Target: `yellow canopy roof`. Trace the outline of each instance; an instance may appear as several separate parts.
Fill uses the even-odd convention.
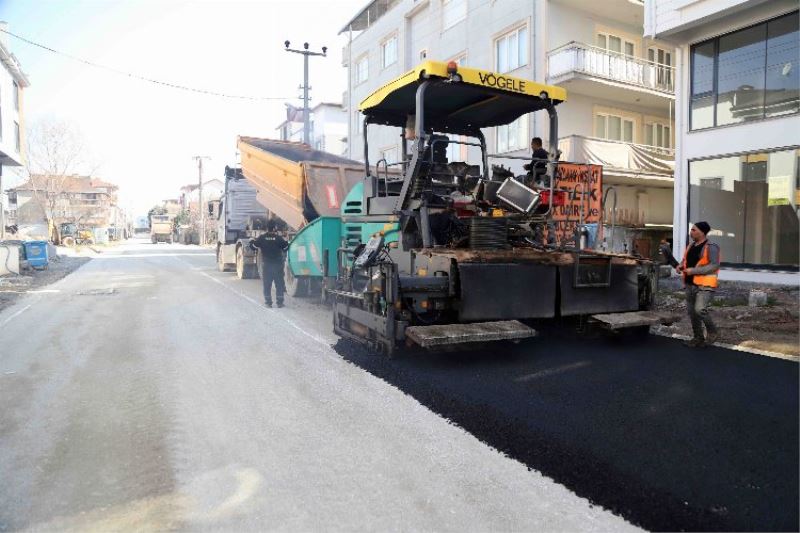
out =
[[[423,81],[439,81],[430,85],[425,93],[425,126],[440,131],[467,132],[482,128],[507,124],[516,120],[519,116],[545,108],[551,99],[555,105],[566,100],[566,90],[559,87],[487,71],[460,66],[456,69],[461,81],[450,82],[446,62],[426,61],[375,91],[361,102],[359,110],[367,116],[370,122],[404,127],[408,115],[416,112],[416,90]]]

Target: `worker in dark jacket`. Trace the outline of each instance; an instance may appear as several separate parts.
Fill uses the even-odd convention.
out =
[[[534,137],[531,141],[532,159],[530,163],[523,165],[523,167],[528,173],[530,183],[540,185],[543,181],[543,177],[546,173],[548,157],[548,153],[543,147],[543,140],[539,137]]]
[[[276,221],[271,219],[267,222],[266,232],[250,242],[250,247],[254,250],[258,249],[260,253],[261,274],[265,304],[268,308],[272,306],[271,289],[274,282],[277,307],[283,307],[285,290],[284,275],[284,253],[288,246],[288,242],[276,232]]]
[[[687,308],[693,331],[693,338],[684,344],[693,347],[699,347],[714,343],[718,337],[717,329],[710,316],[708,310],[718,284],[718,274],[721,258],[720,249],[718,245],[707,240],[706,236],[711,228],[707,222],[703,221],[692,225],[690,231],[690,237],[692,241],[687,247],[680,263],[669,254],[667,259],[683,277]],[[662,247],[662,253],[667,254],[670,248]],[[705,336],[703,331],[705,325]]]

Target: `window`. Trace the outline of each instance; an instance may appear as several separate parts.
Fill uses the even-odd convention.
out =
[[[664,148],[671,148],[672,141],[671,136],[671,130],[670,126],[663,123],[654,122],[645,124],[645,145],[654,146]]]
[[[398,154],[398,148],[395,146],[387,148],[380,151],[380,155],[379,159],[385,159],[387,164],[390,165],[399,161]],[[383,166],[381,163],[381,168]]]
[[[800,56],[800,33],[798,29],[798,12],[769,22],[767,28],[766,84],[765,99],[765,116],[769,117],[800,112],[800,66],[797,61]]]
[[[13,84],[13,95],[14,105],[16,110],[19,111],[19,87],[16,81],[14,81]]]
[[[800,35],[797,12],[739,30],[693,46],[691,52],[691,90],[690,111],[691,129],[699,129],[800,112],[800,75],[798,61],[800,54]]]
[[[511,71],[528,64],[528,31],[527,26],[523,26],[499,38],[495,42],[496,71],[503,73]]]
[[[523,115],[513,122],[507,125],[498,126],[496,130],[497,138],[497,152],[501,153],[524,149],[529,146],[528,131],[528,124],[527,115]]]
[[[20,153],[21,149],[20,133],[20,129],[19,125],[16,121],[14,124],[15,128],[15,145],[17,153]]]
[[[648,50],[648,61],[657,65],[656,76],[656,80],[659,85],[665,85],[672,88],[672,56],[671,52],[665,50],[657,47],[650,47]]]
[[[628,142],[634,142],[634,121],[629,119],[614,115],[602,113],[595,115],[595,136],[604,139]]]
[[[447,157],[449,162],[463,161],[467,161],[468,157],[468,146],[459,143],[470,142],[466,136],[460,135],[447,135],[451,142],[447,146]]]
[[[689,161],[689,221],[706,220],[713,221],[711,238],[720,245],[723,263],[731,264],[767,266],[793,270],[798,269],[800,236],[797,212],[797,186],[799,149],[734,156],[700,161]]]
[[[395,35],[383,42],[381,46],[382,56],[382,68],[385,68],[397,62],[398,56],[398,37]]]
[[[467,0],[442,0],[442,10],[443,30],[447,30],[462,21],[466,19],[467,11]]]
[[[355,81],[356,85],[360,84],[364,82],[368,79],[368,71],[369,67],[368,56],[364,56],[357,60],[356,66]]]
[[[635,57],[635,43],[632,41],[619,36],[606,33],[597,33],[596,38],[596,46],[603,49],[621,54],[623,53],[627,56],[631,57]]]
[[[353,110],[353,131],[355,135],[360,135],[362,131],[363,124],[360,112],[357,110]]]

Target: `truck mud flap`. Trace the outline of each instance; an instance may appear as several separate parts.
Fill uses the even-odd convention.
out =
[[[509,320],[461,324],[463,323],[442,325],[420,326],[409,326],[405,331],[407,336],[417,344],[426,348],[477,342],[487,342],[503,340],[515,340],[528,338],[536,336],[536,330],[516,320]]]
[[[680,315],[668,312],[650,311],[637,311],[635,312],[611,313],[591,315],[590,321],[610,330],[619,330],[627,328],[666,324],[671,324],[680,320]]]

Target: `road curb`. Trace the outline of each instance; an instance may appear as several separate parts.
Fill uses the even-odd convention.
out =
[[[713,343],[713,346],[741,352],[787,360],[800,363],[800,357],[782,353],[758,349],[741,345],[734,345],[722,343]],[[657,332],[650,332],[654,335],[681,340],[689,340],[691,336],[685,335]]]

